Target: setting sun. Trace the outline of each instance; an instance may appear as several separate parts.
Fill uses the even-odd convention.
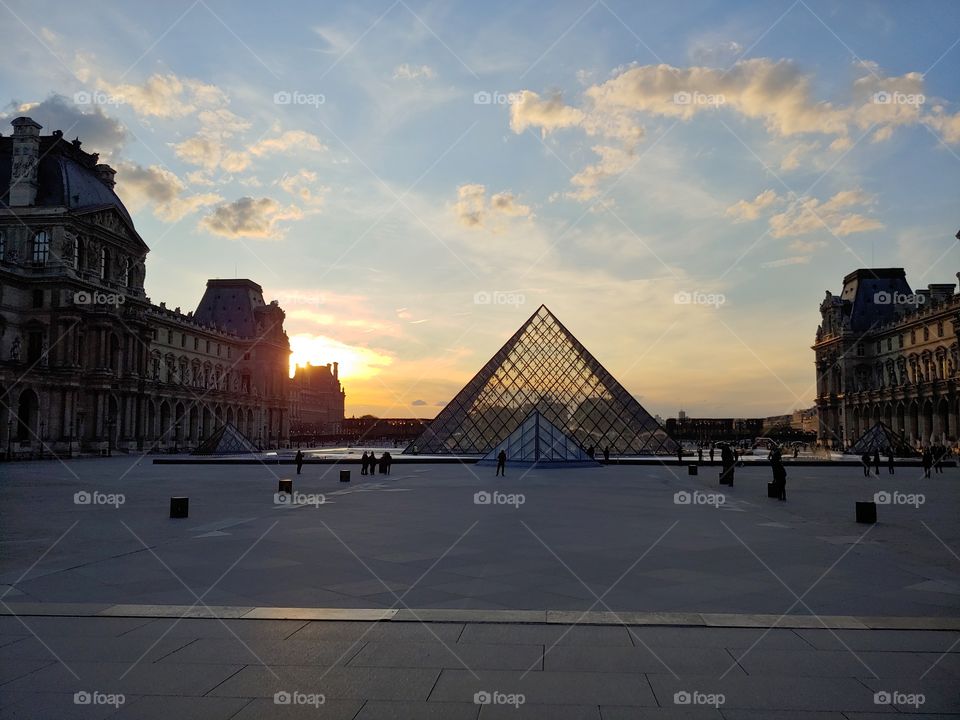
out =
[[[293,377],[296,366],[304,366],[308,364],[321,365],[331,362],[339,362],[339,375],[341,379],[361,379],[373,377],[393,362],[393,358],[387,355],[368,348],[352,346],[325,336],[302,333],[290,337],[291,352],[290,363],[290,376]]]

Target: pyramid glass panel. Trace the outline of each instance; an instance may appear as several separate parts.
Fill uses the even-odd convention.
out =
[[[911,447],[905,438],[881,421],[876,423],[859,438],[847,452],[854,455],[872,454],[878,452],[885,455],[891,449],[896,457],[911,457],[918,454],[915,449]]]
[[[615,455],[675,454],[676,444],[659,424],[587,350],[544,305],[538,309],[405,451],[426,454],[484,455],[504,440],[535,411],[581,447],[608,448]]]
[[[192,455],[225,455],[254,453],[259,452],[255,445],[251,442],[231,423],[227,423],[216,431],[198,446]]]
[[[496,464],[500,451],[504,452],[508,463],[536,464],[542,466],[576,465],[581,466],[587,465],[594,466],[598,465],[577,443],[560,429],[551,423],[538,411],[534,410],[508,437],[493,448],[478,462],[482,464]]]

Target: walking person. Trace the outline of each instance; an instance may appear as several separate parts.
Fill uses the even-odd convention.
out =
[[[880,457],[879,448],[875,448],[874,453],[873,459],[875,470],[875,474],[879,476],[880,472]]]
[[[504,450],[501,450],[497,457],[497,466],[495,476],[505,476],[505,472],[506,454]]]
[[[895,474],[894,466],[894,456],[892,448],[887,448],[887,458],[888,474]]]
[[[378,459],[372,450],[369,456],[369,475],[376,475],[377,471],[377,467]]]
[[[932,465],[932,454],[929,447],[924,447],[922,454],[922,466],[924,470],[924,477],[930,479],[930,472]]]
[[[720,478],[721,484],[725,484],[733,486],[735,469],[735,457],[734,452],[728,444],[721,447],[721,460],[722,468]]]
[[[939,445],[934,447],[934,455],[933,459],[934,463],[934,471],[939,474],[943,472],[943,464],[947,450],[945,446]]]
[[[776,452],[771,459],[771,465],[773,473],[773,478],[774,486],[777,492],[778,499],[781,501],[786,501],[786,495],[785,491],[786,481],[786,470],[779,452]]]
[[[369,458],[367,453],[368,452],[364,451],[361,457],[361,475],[367,475],[368,471]]]
[[[863,474],[866,478],[870,476],[870,462],[871,458],[868,452],[866,452],[861,456],[861,460],[863,467]]]
[[[300,475],[301,473],[303,462],[304,457],[302,451],[298,449],[296,454],[295,459],[297,470],[297,475]]]

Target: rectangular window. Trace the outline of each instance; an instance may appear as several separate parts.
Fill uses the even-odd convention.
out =
[[[194,350],[198,350],[199,346],[199,338],[194,338],[193,348]]]
[[[186,343],[187,337],[185,333],[184,333],[182,334],[181,335],[181,347],[185,347]]]
[[[40,289],[33,290],[32,302],[33,308],[42,308],[44,304],[44,291]]]
[[[167,334],[167,343],[171,345],[173,344],[173,331],[168,329]]]
[[[205,343],[205,351],[208,355],[210,352],[210,342],[208,339]]]

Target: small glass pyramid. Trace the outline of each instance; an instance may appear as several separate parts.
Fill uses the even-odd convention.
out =
[[[906,439],[881,421],[876,423],[863,434],[851,447],[847,452],[850,454],[859,455],[879,453],[885,456],[891,448],[895,457],[911,457],[918,454],[914,448],[910,446]]]
[[[541,415],[539,411],[534,410],[507,438],[495,447],[480,460],[478,464],[496,464],[500,452],[504,451],[507,462],[540,465],[599,465],[575,441]]]
[[[218,429],[208,438],[202,442],[192,454],[197,455],[225,455],[254,453],[259,452],[258,448],[251,442],[231,423],[227,423]]]
[[[661,426],[558,320],[545,306],[541,305],[535,312],[404,452],[426,454],[483,455],[504,441],[534,410],[582,448],[594,447],[599,452],[607,446],[613,455],[675,454],[677,445]]]

